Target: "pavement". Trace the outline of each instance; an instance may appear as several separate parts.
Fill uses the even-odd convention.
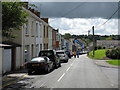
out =
[[[2,79],[2,86],[0,86],[0,88],[4,88],[8,86],[17,82],[18,81],[23,79],[29,75],[25,74],[28,72],[24,69],[22,69],[12,72],[10,72],[10,73],[3,76]]]
[[[116,65],[112,65],[104,61],[109,61],[107,60],[97,60],[93,59],[94,63],[99,66],[103,67],[112,68],[118,68],[120,67]]]
[[[27,70],[23,69],[24,70],[19,70],[14,72],[10,74],[4,75],[2,78],[2,86],[0,86],[0,87],[4,88],[12,84],[14,84],[14,83],[23,79],[26,77],[28,77],[27,72]],[[111,65],[105,62],[107,60],[92,60],[95,64],[102,67],[113,68],[117,68],[119,67],[115,65]],[[83,60],[82,62],[84,62]],[[75,63],[77,64],[77,62]],[[86,58],[85,57],[85,59],[86,59]],[[86,62],[86,64],[87,64],[87,63]],[[79,65],[77,65],[77,66],[78,66]],[[75,72],[74,71],[74,73],[75,73]],[[72,74],[72,73],[71,72],[71,74]],[[76,77],[77,77],[77,76],[76,75]]]

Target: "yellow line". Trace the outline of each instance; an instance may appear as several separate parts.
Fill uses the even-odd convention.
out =
[[[28,77],[28,75],[23,75],[23,76],[14,81],[9,82],[1,86],[0,87],[1,88],[3,88],[9,85],[14,83],[19,80],[24,79],[26,77]]]

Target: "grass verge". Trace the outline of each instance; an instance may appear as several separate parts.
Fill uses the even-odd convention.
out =
[[[89,52],[89,53],[88,57],[94,59],[103,59],[104,60],[106,56],[106,51],[111,49],[100,49],[95,51],[95,55],[93,57],[93,51]],[[119,65],[120,67],[120,60],[108,60],[110,61],[105,61],[108,63],[112,65]]]
[[[89,58],[96,59],[104,59],[105,56],[106,58],[106,51],[110,49],[100,49],[95,51],[95,55],[93,57],[93,51],[90,52],[88,56]]]
[[[105,61],[108,63],[112,65],[119,65],[120,67],[120,60],[108,60],[110,61]]]

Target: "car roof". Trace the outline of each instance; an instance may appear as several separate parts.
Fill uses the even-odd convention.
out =
[[[55,52],[65,52],[65,50],[58,50]]]

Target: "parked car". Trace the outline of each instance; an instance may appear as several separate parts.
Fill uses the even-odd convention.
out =
[[[69,57],[68,56],[65,52],[64,50],[57,50],[56,53],[60,58],[61,61],[68,62]]]
[[[40,51],[38,56],[40,57],[41,56],[47,56],[52,62],[53,60],[53,64],[55,68],[57,68],[61,66],[60,58],[59,58],[57,54],[56,56],[56,51],[54,50],[44,50]]]
[[[28,74],[32,74],[33,71],[44,71],[48,73],[49,72],[51,72],[49,71],[53,69],[53,63],[48,57],[44,56],[41,57],[38,57],[34,58],[29,62],[25,63],[28,65],[26,65],[28,72]]]

